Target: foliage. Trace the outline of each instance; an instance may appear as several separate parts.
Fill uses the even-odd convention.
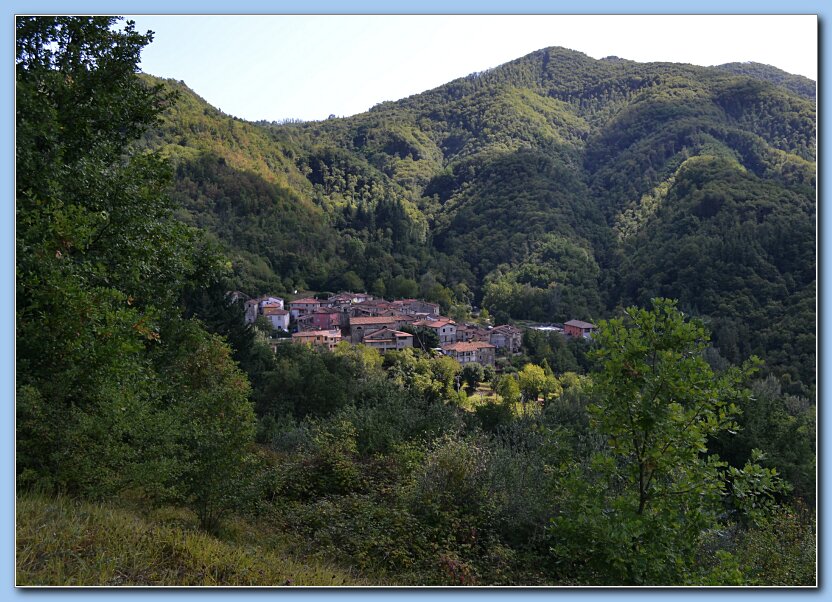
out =
[[[815,586],[818,581],[816,554],[817,547],[816,536],[816,520],[812,513],[805,507],[799,505],[780,507],[758,525],[737,534],[735,552],[737,559],[745,574],[746,583],[750,585]]]
[[[497,388],[497,392],[502,399],[504,404],[509,404],[509,405],[517,403],[521,400],[521,390],[517,378],[510,374],[506,374],[498,380]]]
[[[724,433],[711,442],[710,447],[733,466],[740,467],[752,458],[752,450],[759,449],[763,457],[757,461],[764,466],[775,468],[782,478],[792,486],[794,495],[811,504],[815,498],[815,479],[816,463],[815,450],[816,432],[815,428],[816,408],[808,400],[782,393],[780,384],[775,377],[769,376],[763,380],[751,382],[751,395],[738,404],[742,413],[737,420],[739,427],[734,433]]]
[[[570,571],[594,582],[643,584],[684,582],[697,578],[691,570],[701,534],[717,525],[725,489],[724,463],[707,454],[707,437],[735,426],[736,401],[749,394],[740,387],[753,369],[753,365],[715,375],[702,356],[708,336],[701,324],[686,319],[671,300],[654,299],[652,310],[627,309],[624,318],[601,322],[594,356],[601,368],[593,377],[592,393],[597,401],[588,408],[598,431],[607,437],[608,451],[595,454],[590,475],[574,469],[565,471],[565,487],[572,495],[552,524],[556,556],[570,561]],[[742,470],[732,468],[729,474],[737,494],[756,500],[782,488],[774,473],[750,464]],[[581,532],[584,538],[578,548],[575,537]]]
[[[17,298],[17,383],[21,394],[18,473],[22,484],[38,483],[59,489],[103,496],[129,484],[158,450],[151,441],[169,426],[155,412],[161,386],[148,352],[166,337],[164,314],[174,313],[182,288],[198,279],[192,254],[195,234],[173,218],[171,205],[163,192],[169,178],[164,165],[154,156],[129,152],[128,143],[152,122],[171,97],[139,80],[135,74],[139,53],[152,37],[135,32],[131,22],[117,29],[115,18],[24,17],[17,20]]]
[[[170,410],[178,431],[174,436],[175,444],[182,449],[178,459],[180,464],[175,470],[173,487],[183,501],[194,509],[203,528],[215,532],[223,517],[240,505],[247,478],[248,447],[255,435],[255,419],[252,405],[249,400],[249,382],[230,357],[230,349],[219,337],[205,333],[198,324],[186,322],[176,339],[176,347],[165,360],[165,364],[175,368],[164,371]],[[169,357],[180,350],[185,352],[181,359]]]
[[[480,382],[484,381],[485,376],[484,367],[478,363],[474,362],[465,364],[462,368],[460,375],[462,382],[464,382],[469,392],[475,391]]]

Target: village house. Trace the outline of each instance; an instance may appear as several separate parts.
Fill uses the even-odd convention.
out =
[[[457,360],[460,364],[477,363],[494,366],[495,362],[495,348],[492,344],[481,341],[473,341],[471,342],[458,342],[445,345],[441,348],[445,354]]]
[[[332,329],[341,327],[341,317],[343,314],[340,310],[333,308],[321,308],[308,315],[311,319],[310,325],[312,329]]]
[[[289,311],[272,305],[269,305],[262,308],[262,315],[271,323],[273,328],[289,332]]]
[[[502,325],[494,328],[489,331],[489,342],[499,349],[505,349],[510,353],[519,353],[522,343],[522,331],[517,327],[510,325]]]
[[[387,328],[372,332],[364,336],[363,344],[383,352],[390,350],[399,350],[413,347],[413,335],[408,333],[394,330]]]
[[[264,310],[267,306],[279,309],[284,309],[284,300],[278,297],[274,297],[266,295],[258,298],[247,298],[244,302],[244,320],[247,324],[255,322],[257,317],[265,315]],[[235,292],[229,294],[229,297],[235,301],[243,299],[243,293]]]
[[[594,324],[578,320],[570,320],[564,324],[564,333],[568,336],[576,337],[591,338],[592,334],[596,331],[596,327]]]
[[[416,299],[404,299],[391,302],[392,308],[402,314],[438,318],[440,314],[440,308],[439,304],[424,301]]]
[[[378,316],[383,312],[391,310],[392,306],[391,302],[386,301],[382,299],[371,299],[351,305],[346,309],[351,317],[371,317]],[[400,312],[394,312],[397,316]]]
[[[490,331],[487,329],[476,325],[468,324],[457,325],[456,334],[456,342],[482,341],[489,342]]]
[[[258,305],[261,309],[267,307],[275,307],[279,309],[284,309],[284,299],[279,297],[265,296],[258,299]]]
[[[244,320],[246,324],[249,324],[255,322],[259,314],[259,299],[250,299],[244,302]]]
[[[342,292],[331,296],[325,302],[331,307],[339,308],[350,305],[364,302],[373,299],[374,297],[365,293]]]
[[[385,328],[393,330],[398,330],[405,325],[413,322],[413,318],[401,315],[396,315],[392,316],[382,316],[354,317],[350,318],[350,341],[355,344],[363,342],[365,336],[371,333]]]
[[[289,309],[292,319],[298,319],[298,317],[311,314],[322,307],[322,303],[320,300],[312,298],[303,298],[289,302]]]
[[[337,345],[342,339],[342,335],[339,329],[331,330],[315,330],[303,331],[292,334],[292,342],[296,343],[312,345],[319,345],[325,347],[330,350],[334,350]]]
[[[457,326],[455,322],[447,318],[440,318],[436,320],[419,320],[414,323],[414,327],[426,327],[432,329],[439,336],[440,345],[456,342],[456,334]]]

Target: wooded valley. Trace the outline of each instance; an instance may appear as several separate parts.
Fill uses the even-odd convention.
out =
[[[755,63],[712,67],[593,58],[564,48],[549,48],[352,117],[313,122],[247,122],[216,110],[181,82],[138,73],[139,56],[153,37],[114,17],[17,17],[16,22],[16,404],[17,583],[21,585],[816,585],[816,82]],[[429,300],[453,320],[491,327],[511,323],[523,329],[522,350],[499,354],[494,366],[472,368],[427,348],[387,352],[343,342],[333,349],[269,342],[274,334],[260,322],[248,323],[227,292],[295,298],[361,290],[380,298]],[[586,340],[528,326],[576,319],[596,323],[599,331]]]

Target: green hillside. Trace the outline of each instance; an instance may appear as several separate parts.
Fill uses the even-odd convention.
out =
[[[337,585],[370,582],[403,586],[816,585],[817,579],[815,342],[816,298],[815,106],[758,68],[752,77],[687,65],[643,64],[551,48],[354,117],[313,123],[253,124],[221,114],[180,83],[136,74],[141,52],[153,37],[114,17],[16,17],[16,351],[15,355],[16,575],[20,585]],[[369,344],[311,345],[275,332],[265,319],[248,322],[229,290],[303,296],[342,289],[434,301],[456,321],[413,325],[416,345],[382,351]],[[530,323],[588,320],[578,334]]]
[[[484,303],[507,319],[597,319],[630,302],[643,303],[656,293],[678,298],[687,309],[712,320],[721,353],[735,360],[756,351],[805,394],[814,382],[813,332],[815,209],[815,103],[807,80],[756,64],[732,64],[711,68],[668,63],[638,63],[613,57],[597,60],[563,48],[546,48],[486,72],[471,75],[400,101],[383,103],[355,117],[305,123],[247,123],[216,111],[178,82],[164,82],[181,96],[165,114],[161,126],[145,135],[142,145],[163,150],[176,164],[175,197],[181,204],[181,218],[214,234],[225,246],[235,265],[238,287],[251,293],[358,288],[393,297],[427,281],[444,303]],[[521,276],[553,237],[591,254],[588,266],[553,263],[546,279]],[[702,202],[703,189],[730,189],[743,205]],[[725,251],[757,231],[768,232],[740,255]],[[500,287],[526,297],[514,304],[494,294]],[[776,325],[783,319],[792,325],[787,343]],[[782,350],[796,344],[800,353]]]

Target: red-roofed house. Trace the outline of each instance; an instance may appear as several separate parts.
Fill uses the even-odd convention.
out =
[[[412,323],[413,319],[407,316],[398,315],[394,316],[382,316],[350,317],[350,335],[352,343],[361,343],[366,335],[385,328],[393,330],[398,330],[406,324]]]
[[[340,328],[341,317],[342,313],[340,310],[333,308],[322,308],[315,311],[311,314],[311,325],[313,329],[327,329]]]
[[[489,342],[490,332],[488,329],[480,326],[467,324],[457,325],[456,334],[456,338],[457,342],[482,341]]]
[[[289,308],[292,318],[296,319],[300,316],[308,315],[321,308],[322,303],[320,300],[312,298],[303,298],[289,302]]]
[[[447,318],[440,318],[436,320],[421,320],[414,323],[414,326],[418,327],[422,326],[434,330],[439,338],[440,345],[456,342],[456,331],[457,327],[455,322]]]
[[[347,310],[350,316],[363,316],[367,317],[378,316],[382,312],[391,309],[392,305],[391,303],[382,299],[371,299],[354,304],[348,307]]]
[[[279,329],[288,332],[289,330],[289,311],[283,309],[275,306],[266,306],[262,308],[262,315],[267,318],[275,329]]]
[[[245,323],[252,323],[256,321],[257,317],[265,315],[264,308],[269,307],[280,309],[284,309],[284,300],[278,297],[274,297],[266,295],[255,299],[250,299],[246,300],[244,305],[245,311]]]

